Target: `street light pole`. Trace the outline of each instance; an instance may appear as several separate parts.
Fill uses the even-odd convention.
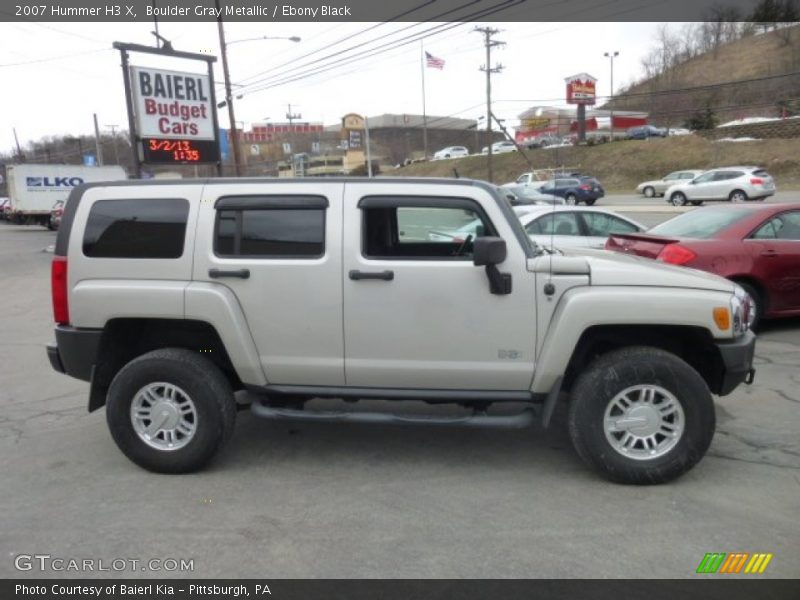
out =
[[[614,131],[613,110],[614,88],[613,82],[614,66],[614,58],[620,54],[617,50],[612,52],[605,52],[604,56],[610,59],[610,106],[611,104],[610,113],[610,126],[611,140],[614,141]]]

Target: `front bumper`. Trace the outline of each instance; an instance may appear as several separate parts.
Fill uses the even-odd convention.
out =
[[[752,331],[748,331],[742,337],[729,341],[717,343],[718,348],[723,365],[723,372],[718,395],[723,396],[729,394],[740,384],[744,382],[750,384],[754,380],[755,370],[752,366],[754,355],[756,336]]]

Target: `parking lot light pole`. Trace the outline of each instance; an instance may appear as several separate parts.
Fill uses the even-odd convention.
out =
[[[610,59],[610,100],[609,104],[611,105],[610,112],[610,126],[611,140],[614,140],[613,106],[614,92],[613,80],[614,68],[614,58],[620,54],[617,50],[612,52],[605,52],[604,56]]]

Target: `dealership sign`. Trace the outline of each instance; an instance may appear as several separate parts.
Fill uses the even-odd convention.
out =
[[[580,74],[565,78],[566,86],[567,103],[572,104],[594,105],[596,97],[596,83],[597,79],[586,73]]]
[[[174,139],[187,140],[216,140],[211,89],[208,75],[152,69],[146,67],[130,66],[130,77],[137,132],[140,138]]]

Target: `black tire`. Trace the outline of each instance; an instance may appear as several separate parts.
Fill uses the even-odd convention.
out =
[[[656,194],[655,195],[655,190],[652,186],[648,186],[644,188],[643,192],[644,196],[648,198],[653,198]]]
[[[587,199],[584,203],[588,206],[592,206],[596,203],[596,199]]]
[[[762,319],[766,307],[767,299],[763,293],[757,288],[751,284],[746,282],[736,281],[752,299],[755,305],[755,315],[750,325],[751,329],[756,330]]]
[[[715,416],[713,400],[705,381],[692,367],[671,353],[653,347],[631,347],[610,352],[596,359],[579,377],[572,389],[568,417],[569,434],[578,455],[608,480],[628,484],[659,484],[672,480],[689,470],[704,456],[710,445],[715,431]],[[677,400],[683,412],[683,431],[677,442],[662,455],[654,458],[635,459],[624,455],[610,444],[604,428],[606,409],[620,392],[636,385],[653,385],[667,391]]]
[[[749,199],[747,195],[744,191],[740,190],[734,190],[730,193],[728,198],[730,202],[735,203],[739,203],[748,201]]]
[[[565,196],[565,203],[568,205],[576,205],[578,204],[577,197],[575,194],[570,193]]]
[[[677,206],[685,206],[687,203],[687,199],[684,193],[680,192],[674,192],[670,197],[669,201],[672,205]]]
[[[231,436],[234,428],[236,412],[236,404],[229,381],[210,360],[190,350],[175,348],[166,348],[153,351],[134,359],[122,368],[113,379],[107,397],[106,412],[109,429],[114,440],[125,455],[136,464],[148,470],[161,473],[188,473],[202,468]],[[148,384],[162,382],[177,386],[186,393],[194,404],[196,415],[195,432],[186,445],[179,449],[163,450],[151,447],[135,431],[131,416],[131,406],[138,392]]]

